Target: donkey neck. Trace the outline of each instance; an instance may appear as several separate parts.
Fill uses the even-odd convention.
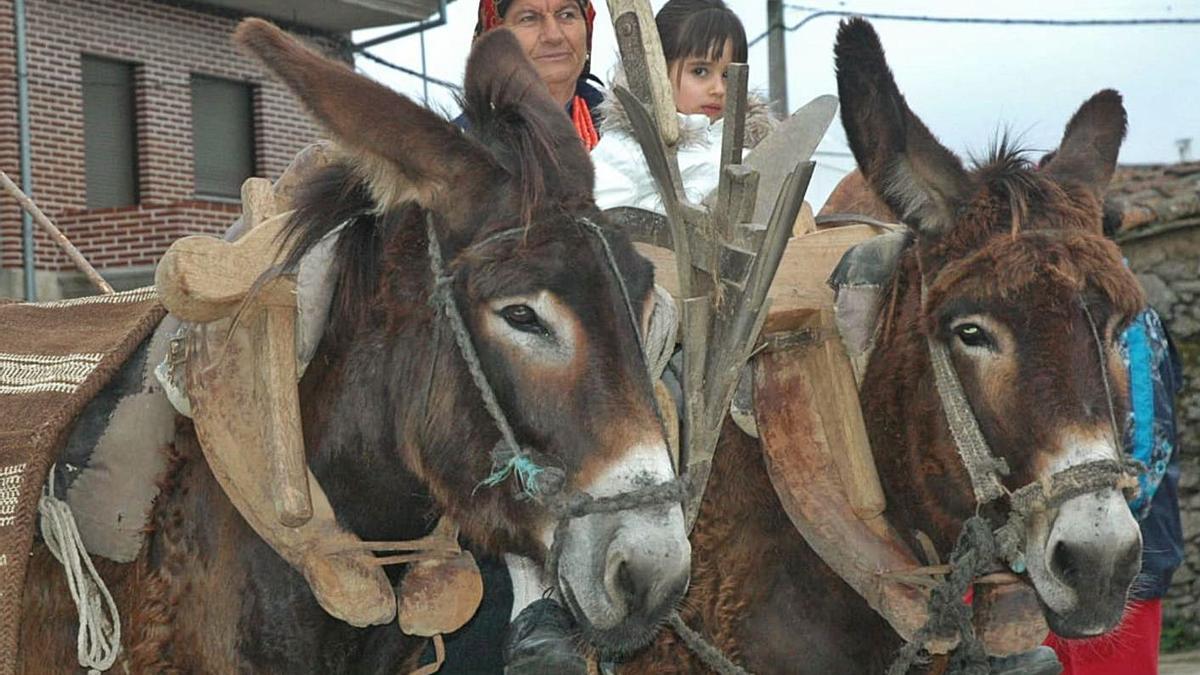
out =
[[[423,232],[398,234],[386,247],[383,269],[369,311],[358,314],[350,339],[340,346],[323,345],[301,386],[309,461],[343,523],[365,538],[411,538],[427,533],[443,510],[429,488],[442,471],[475,472],[464,457],[475,448],[489,448],[487,417],[460,399],[473,391],[447,329],[437,325],[427,300],[432,285]]]

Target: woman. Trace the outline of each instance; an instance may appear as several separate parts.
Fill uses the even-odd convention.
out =
[[[480,0],[475,36],[500,27],[509,29],[517,38],[553,97],[563,105],[589,152],[599,141],[597,109],[605,95],[587,81],[590,76],[590,53],[595,12],[589,0]],[[461,116],[454,121],[464,128],[470,122]]]

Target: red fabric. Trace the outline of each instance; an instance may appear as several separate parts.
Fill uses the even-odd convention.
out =
[[[1061,638],[1051,633],[1043,644],[1054,649],[1063,667],[1062,675],[1155,675],[1158,671],[1158,658],[1162,624],[1161,599],[1134,600],[1127,610],[1118,628],[1110,634],[1093,639],[1075,640]]]

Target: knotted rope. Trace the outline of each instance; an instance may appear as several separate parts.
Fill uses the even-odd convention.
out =
[[[53,495],[55,468],[53,467],[38,504],[42,537],[51,553],[64,567],[70,592],[79,615],[79,629],[77,639],[77,656],[79,664],[89,670],[89,675],[95,675],[112,667],[121,649],[121,630],[119,612],[112,597],[94,566],[84,546],[69,506]]]

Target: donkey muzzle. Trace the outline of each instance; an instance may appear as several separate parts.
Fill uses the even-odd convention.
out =
[[[1139,529],[1121,492],[1115,488],[1078,496],[1066,501],[1054,513],[1032,521],[1027,554],[1030,576],[1047,611],[1047,622],[1054,632],[1064,637],[1090,637],[1107,632],[1118,624],[1123,614],[1129,589],[1140,567],[1141,557],[1141,538]]]

